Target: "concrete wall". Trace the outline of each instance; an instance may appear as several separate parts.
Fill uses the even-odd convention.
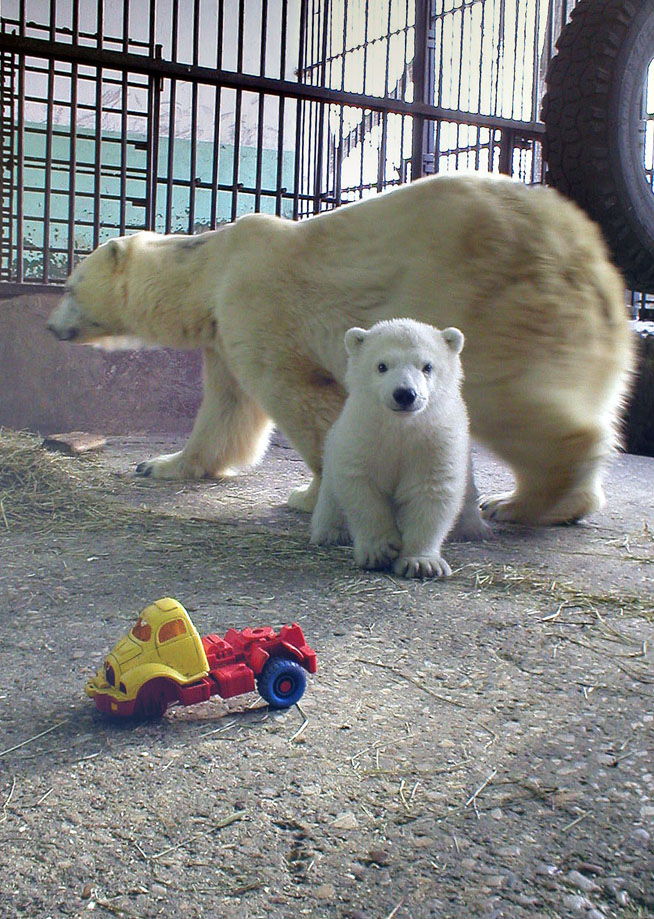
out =
[[[109,352],[88,346],[59,343],[45,328],[46,318],[59,299],[56,294],[26,296],[0,301],[0,426],[46,434],[76,430],[102,434],[122,434],[142,432],[185,433],[189,431],[201,399],[201,357],[199,353],[156,350]]]
[[[202,394],[200,353],[156,350],[110,352],[91,347],[58,342],[45,328],[46,318],[59,299],[57,294],[43,294],[0,300],[0,426],[46,434],[76,430],[102,434],[159,433],[187,433],[191,428]],[[628,452],[654,456],[654,334],[653,330],[639,334],[639,367],[625,423],[625,439]]]

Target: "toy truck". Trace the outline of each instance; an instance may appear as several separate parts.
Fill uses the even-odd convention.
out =
[[[257,690],[271,707],[288,708],[300,700],[306,687],[306,672],[313,674],[317,670],[316,652],[307,645],[299,624],[285,625],[277,633],[269,626],[227,631],[223,638],[213,633],[201,638],[184,607],[174,598],[162,598],[144,609],[135,625],[111,650],[96,675],[86,683],[86,693],[94,700],[98,710],[112,717],[160,718],[171,704],[191,705],[205,701],[215,694],[228,698]]]

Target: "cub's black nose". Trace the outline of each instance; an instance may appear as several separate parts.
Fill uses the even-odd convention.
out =
[[[417,395],[415,389],[404,387],[398,387],[393,393],[393,397],[395,401],[401,408],[405,409],[410,407],[415,402]]]

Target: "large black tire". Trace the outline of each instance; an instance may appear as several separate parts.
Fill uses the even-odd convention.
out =
[[[651,0],[580,0],[560,35],[546,78],[547,87],[542,114],[546,129],[545,154],[548,169],[547,181],[579,204],[601,225],[616,262],[623,272],[629,286],[635,290],[654,292],[654,197],[644,169],[643,148],[644,141],[643,100],[649,64],[654,57],[654,5]]]

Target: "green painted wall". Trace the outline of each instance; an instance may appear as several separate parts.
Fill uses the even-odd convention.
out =
[[[46,160],[51,162],[49,201],[50,280],[62,278],[68,274],[68,241],[71,224],[73,228],[75,254],[83,254],[93,249],[93,226],[96,209],[94,194],[97,176],[95,163],[99,161],[99,217],[101,242],[120,234],[121,198],[124,192],[124,220],[126,233],[145,228],[146,164],[146,138],[142,135],[129,134],[123,147],[119,133],[104,132],[98,145],[92,130],[79,128],[72,139],[68,127],[54,125],[49,158],[44,124],[26,124],[24,135],[23,228],[25,279],[36,281],[43,278],[44,221],[46,194]],[[191,191],[194,198],[193,231],[198,231],[210,225],[214,145],[206,141],[197,142],[195,167],[191,176],[191,141],[175,137],[170,174],[173,181],[168,205],[169,139],[162,136],[159,140],[156,204],[156,231],[165,233],[167,212],[170,205],[170,232],[189,233]],[[275,214],[278,166],[281,157],[282,188],[293,189],[296,154],[291,150],[263,149],[261,159],[261,211]],[[234,145],[220,144],[218,156],[218,185],[230,185],[230,191],[218,191],[215,220],[219,223],[232,220],[232,187],[234,180]],[[250,146],[240,146],[237,182],[248,189],[256,186],[257,148]],[[237,216],[255,211],[255,194],[238,191]],[[292,200],[282,200],[282,216],[292,216]],[[16,201],[12,213],[18,210]],[[17,235],[15,222],[13,239]]]

